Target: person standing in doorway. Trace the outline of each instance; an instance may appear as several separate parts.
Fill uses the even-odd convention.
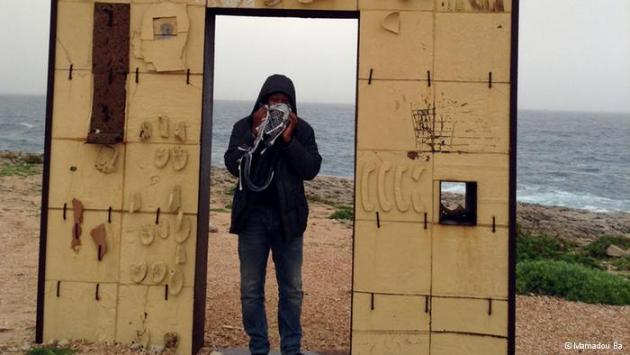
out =
[[[265,308],[264,289],[268,257],[271,250],[279,291],[278,320],[282,355],[301,355],[301,312],[303,295],[302,286],[302,277],[303,234],[306,228],[309,210],[304,191],[304,180],[313,180],[319,172],[322,159],[318,151],[313,128],[305,121],[297,116],[296,96],[293,82],[286,76],[277,74],[268,77],[263,85],[251,114],[234,123],[228,148],[224,156],[225,165],[231,174],[240,178],[233,198],[230,233],[238,234],[238,251],[240,263],[240,278],[242,317],[245,330],[250,338],[249,347],[252,354],[268,354],[270,349]],[[265,150],[256,149],[256,141],[271,106],[284,103],[289,110],[288,120],[281,134]]]

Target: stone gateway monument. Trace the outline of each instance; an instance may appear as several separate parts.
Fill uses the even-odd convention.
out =
[[[284,16],[359,19],[352,313],[351,354],[445,354],[513,354],[515,337],[515,215],[518,0],[52,0],[52,4],[36,337],[38,341],[62,338],[172,346],[181,354],[195,353],[203,344],[205,317],[207,258],[213,87],[215,16],[221,15]]]

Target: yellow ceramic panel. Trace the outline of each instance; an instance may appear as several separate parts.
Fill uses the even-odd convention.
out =
[[[407,79],[427,80],[427,71],[432,71],[433,61],[433,15],[429,12],[411,12],[405,11],[401,12],[381,11],[362,11],[360,22],[360,49],[359,56],[360,60],[359,79],[369,79],[371,69],[373,79]]]
[[[431,205],[432,197],[431,183],[432,167],[429,155],[420,156],[416,159],[411,159],[407,152],[391,151],[370,151],[358,150],[357,155],[357,180],[355,206],[356,220],[371,221],[376,228],[377,211],[381,222],[400,221],[424,223],[426,212],[426,219],[429,224],[432,217]]]
[[[72,80],[69,80],[69,72],[66,70],[56,70],[55,73],[53,114],[52,127],[52,138],[70,138],[85,141],[88,134],[91,118],[93,83],[93,78],[91,71],[83,70],[81,71],[73,70],[72,76]]]
[[[434,222],[439,224],[439,195],[440,181],[477,181],[477,225],[482,226],[486,229],[490,229],[495,216],[495,226],[507,226],[509,215],[509,156],[501,154],[435,154],[433,175],[434,181]]]
[[[141,73],[154,72],[156,68],[151,59],[155,56],[170,56],[173,50],[178,51],[179,55],[174,57],[182,62],[182,68],[176,71],[185,73],[188,68],[191,73],[198,74],[203,73],[204,40],[205,36],[205,8],[198,6],[187,6],[183,4],[169,4],[161,5],[157,2],[153,3],[145,3],[131,4],[130,39],[131,44],[129,70],[133,74],[137,68]],[[143,21],[150,21],[152,17],[147,11],[151,12],[154,17],[175,17],[177,21],[177,31],[176,38],[155,40],[151,37],[147,38],[143,30],[151,32],[153,28],[151,23],[147,24]],[[166,44],[172,45],[174,47],[165,47],[149,48],[153,44],[142,41],[157,41],[159,46]],[[155,51],[147,54],[143,51]],[[167,58],[161,58],[163,60],[172,61]],[[166,6],[165,9],[159,6]],[[162,53],[153,53],[157,51]]]
[[[460,334],[441,334],[431,333],[431,355],[451,355],[455,354],[478,355],[504,355],[508,353],[507,346],[507,339],[485,336],[479,336]]]
[[[262,8],[285,9],[317,10],[357,10],[357,0],[285,0],[281,1],[275,6],[265,6],[265,0],[256,0],[256,7]],[[266,2],[272,3],[275,1],[269,0]],[[247,0],[243,2],[248,2]]]
[[[80,200],[85,208],[107,210],[111,207],[115,210],[121,210],[122,204],[124,153],[126,148],[122,145],[117,145],[110,148],[100,145],[87,144],[77,141],[53,139],[51,146],[50,186],[49,197],[49,207],[62,208],[65,202],[70,210],[73,197]],[[105,173],[97,170],[95,164],[99,156],[110,158],[117,157],[106,161],[113,161],[111,173]]]
[[[511,12],[512,8],[512,0],[491,0],[487,1],[469,0],[441,0],[437,2],[437,8],[439,11],[460,12],[498,12],[496,13],[505,12]]]
[[[81,245],[77,253],[71,248],[72,234],[74,223],[72,210],[70,207],[66,213],[66,220],[64,220],[62,210],[49,210],[48,215],[47,247],[46,256],[46,280],[54,280],[96,282],[118,282],[118,274],[120,246],[120,234],[121,222],[120,213],[112,212],[111,217],[111,223],[108,223],[108,211],[85,211],[81,228],[82,232],[80,237]],[[105,224],[107,251],[100,262],[98,259],[98,250],[90,233],[93,229],[101,224]]]
[[[132,0],[60,0],[64,2],[87,3],[117,3],[126,4],[131,3]],[[173,0],[176,1],[178,0]]]
[[[433,0],[358,0],[359,8],[361,10],[433,10]]]
[[[402,332],[409,331],[428,331],[430,317],[428,312],[425,312],[426,298],[422,296],[407,296],[374,294],[373,310],[372,308],[372,294],[354,292],[353,301],[353,330],[357,331],[388,331],[393,332],[398,331]]]
[[[373,221],[356,221],[355,226],[354,251],[354,282],[353,289],[356,291],[409,294],[429,294],[431,285],[431,248],[430,229],[424,229],[422,223],[409,223],[383,222],[379,229]]]
[[[187,137],[186,143],[199,143],[200,134],[202,99],[202,75],[190,75],[190,84],[186,84],[186,75],[156,74],[139,74],[139,83],[135,83],[134,77],[132,73],[128,79],[129,85],[127,100],[127,121],[128,141],[133,142],[140,141],[139,135],[140,127],[144,121],[152,122],[153,134],[149,142],[178,142],[175,137],[174,130],[177,123],[186,121]],[[158,117],[167,117],[169,122],[169,133],[167,138],[162,137],[159,132]]]
[[[458,299],[433,297],[431,304],[431,319],[432,331],[442,332],[443,331],[462,332],[484,334],[500,336],[507,336],[508,308],[507,301],[492,300],[492,301],[477,299]]]
[[[163,212],[177,212],[176,205],[177,195],[176,186],[180,185],[181,195],[181,203],[184,213],[196,213],[198,200],[199,160],[199,146],[193,145],[155,144],[129,143],[127,147],[125,183],[124,210],[129,211],[135,194],[140,194],[141,203],[139,211],[155,213],[158,208]],[[182,170],[177,171],[178,164],[176,156],[187,156],[186,164]],[[168,160],[161,169],[156,161],[162,162],[166,159],[158,159],[157,156],[168,156]],[[169,199],[173,196],[174,202],[169,209]],[[176,155],[175,151],[186,152]]]
[[[91,70],[92,66],[92,43],[93,23],[94,7],[93,3],[85,1],[81,2],[63,1],[58,1],[55,68],[60,69],[68,70],[71,64],[73,65],[73,70]],[[55,88],[55,97],[60,92]]]
[[[432,271],[432,291],[433,295],[508,299],[508,232],[507,228],[498,228],[494,234],[489,228],[475,227],[449,226],[434,225],[432,231],[433,266]]]
[[[120,286],[119,294],[118,317],[116,332],[116,340],[123,343],[130,343],[134,341],[143,341],[136,338],[137,332],[148,331],[149,345],[164,345],[164,335],[169,332],[177,334],[178,340],[177,354],[191,354],[191,349],[193,309],[193,289],[185,287],[178,296],[170,295],[167,301],[164,296],[164,288],[156,286]]]
[[[429,335],[425,333],[385,333],[371,332],[353,331],[352,338],[352,355],[399,355],[403,354],[424,355],[429,355]]]
[[[440,82],[435,84],[436,109],[434,130],[423,134],[429,137],[438,137],[433,145],[436,152],[494,153],[509,153],[509,102],[510,88],[509,84],[494,84],[490,89],[486,83],[444,83]]]
[[[489,73],[492,72],[493,82],[509,82],[510,66],[510,14],[478,14],[456,13],[438,13],[436,17],[435,72],[434,80],[465,81],[476,81],[487,82],[489,78]]]
[[[44,327],[44,341],[47,342],[54,339],[85,339],[89,341],[114,341],[116,322],[117,284],[99,284],[98,289],[99,300],[95,300],[97,283],[59,282],[59,297],[57,297],[57,281],[51,280],[45,282]]]
[[[173,3],[200,6],[205,6],[206,4],[206,0],[167,0]],[[131,0],[131,3],[135,4],[139,4],[156,3],[164,2],[166,0]]]
[[[433,90],[426,83],[411,81],[372,81],[371,85],[365,80],[360,80],[359,85],[357,144],[357,149],[418,151],[429,149],[421,143],[424,142],[420,128],[416,129],[416,123],[421,124],[431,117],[433,104]]]
[[[357,10],[357,0],[273,0],[207,0],[207,7],[240,8],[250,8],[273,9],[288,9],[311,10]]]
[[[120,266],[120,283],[125,284],[166,285],[167,277],[153,278],[151,272],[156,264],[161,266],[154,268],[158,270],[162,267],[170,268],[177,266],[183,273],[184,286],[192,286],[194,282],[194,275],[196,236],[196,227],[197,221],[195,215],[185,215],[181,229],[177,229],[177,215],[160,214],[160,225],[155,224],[156,214],[136,213],[130,214],[126,213],[123,218],[123,225],[121,243]],[[147,273],[141,281],[136,280],[132,274],[132,268],[146,264]],[[183,258],[178,258],[180,244],[183,251]]]

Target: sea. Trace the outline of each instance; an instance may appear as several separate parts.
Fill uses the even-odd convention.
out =
[[[630,212],[630,113],[572,112],[520,110],[518,114],[518,146],[517,199],[523,202],[583,209],[599,212],[623,211]],[[323,157],[321,174],[342,177],[352,177],[354,173],[354,104],[343,104],[301,103],[298,108],[300,116],[306,118],[315,129],[320,152]],[[43,152],[45,105],[45,96],[16,96],[0,96],[0,150],[35,152]],[[216,101],[214,106],[212,165],[222,166],[224,150],[227,144],[233,123],[251,112],[254,103],[239,101]]]

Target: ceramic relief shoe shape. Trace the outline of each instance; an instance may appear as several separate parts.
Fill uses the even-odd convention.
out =
[[[158,284],[162,282],[167,274],[168,270],[168,268],[166,264],[162,263],[154,263],[151,269],[151,273],[150,278],[152,283],[154,284]]]
[[[169,212],[177,212],[181,207],[181,186],[179,185],[174,185],[171,190],[168,201],[168,208]]]
[[[170,158],[170,151],[168,148],[164,147],[160,147],[155,150],[154,159],[154,164],[157,168],[161,169],[165,167],[167,164]]]
[[[176,146],[172,148],[173,161],[173,166],[176,171],[180,171],[184,169],[187,164],[188,156],[188,155],[187,151],[183,148],[179,146]]]
[[[141,124],[140,129],[140,131],[139,136],[142,141],[147,141],[151,139],[152,135],[152,126],[151,122],[145,121]]]
[[[148,246],[152,244],[155,238],[155,229],[154,225],[148,224],[149,225],[145,225],[140,229],[139,234],[139,239],[142,245]]]
[[[147,274],[147,270],[148,268],[146,263],[141,263],[139,264],[132,264],[130,267],[130,279],[135,283],[141,283],[145,278]]]
[[[168,291],[170,295],[177,295],[182,291],[184,281],[183,276],[183,272],[179,266],[174,265],[170,267],[167,281],[168,287]]]
[[[175,138],[179,141],[181,142],[185,142],[187,137],[187,129],[186,124],[184,121],[180,121],[175,128],[174,133]]]
[[[181,245],[177,245],[176,247],[175,256],[175,263],[179,265],[184,264],[185,264],[187,260],[187,256],[185,248]]]
[[[108,174],[113,173],[116,169],[116,163],[118,155],[118,151],[116,148],[109,146],[105,145],[100,147],[99,151],[98,151],[95,163],[95,168],[99,171],[103,173]]]

